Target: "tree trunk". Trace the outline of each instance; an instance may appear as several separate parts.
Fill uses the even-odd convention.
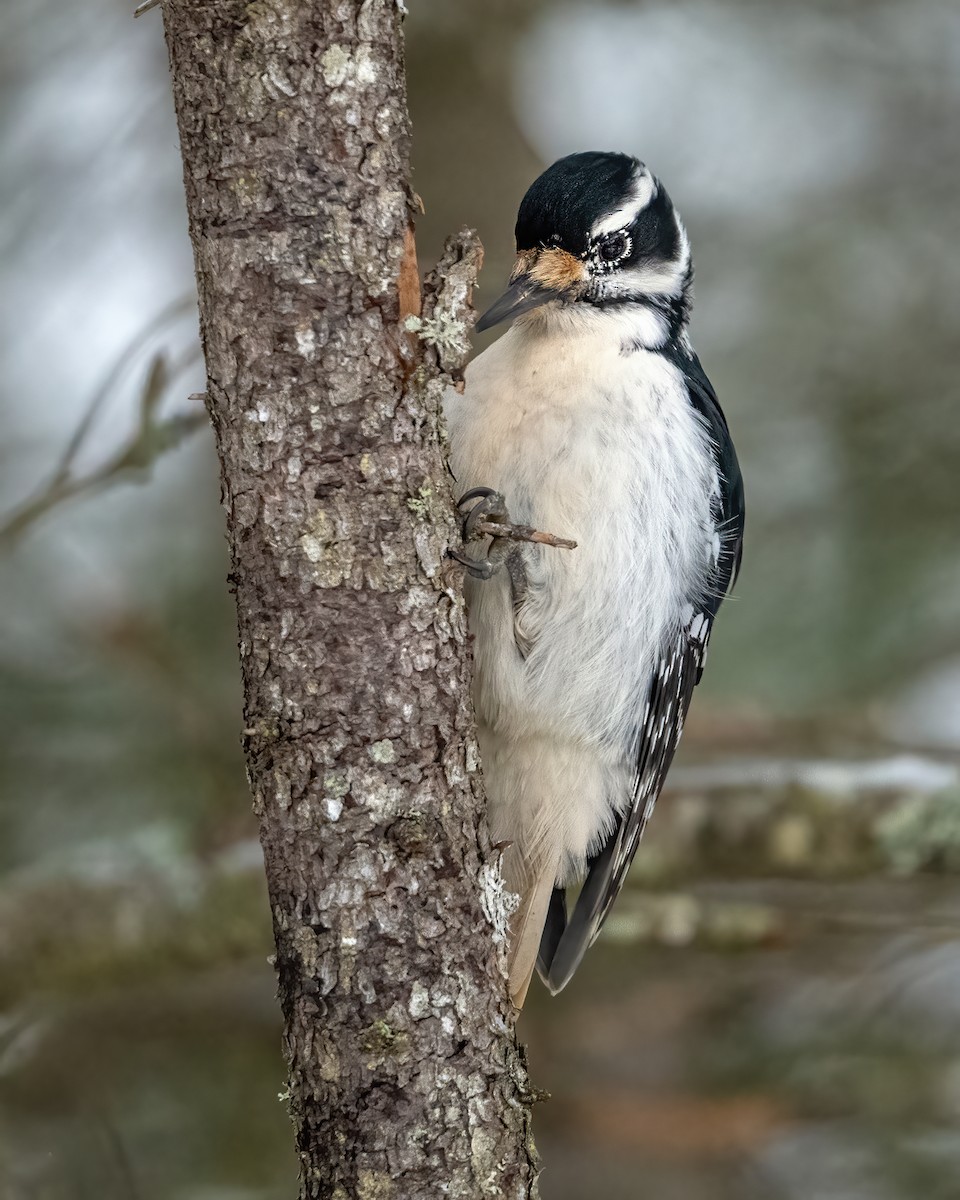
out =
[[[245,747],[272,903],[293,1120],[301,1164],[302,1196],[365,1200],[535,1196],[527,1075],[514,1037],[504,978],[504,909],[496,857],[485,842],[468,692],[469,666],[460,586],[444,555],[457,536],[438,420],[440,398],[466,353],[470,290],[481,252],[470,237],[448,248],[444,273],[428,287],[422,316],[412,233],[408,125],[398,0],[164,0],[208,377],[207,401],[217,438],[236,593],[245,697]]]

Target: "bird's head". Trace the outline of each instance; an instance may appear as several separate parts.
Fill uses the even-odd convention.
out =
[[[517,260],[508,289],[476,323],[479,331],[540,308],[577,305],[580,312],[620,311],[629,306],[654,314],[664,337],[677,335],[686,323],[692,271],[689,243],[685,230],[664,187],[642,162],[621,153],[587,152],[566,156],[553,164],[531,185],[520,205],[516,227]]]

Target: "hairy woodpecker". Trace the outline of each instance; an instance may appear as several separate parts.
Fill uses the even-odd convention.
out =
[[[511,920],[510,992],[520,1008],[535,966],[554,994],[568,982],[612,907],[664,782],[704,660],[714,618],[739,569],[744,518],[742,478],[724,415],[687,337],[693,271],[687,234],[664,187],[642,162],[622,154],[590,152],[563,157],[536,179],[521,202],[516,228],[517,260],[508,290],[477,322],[481,330],[512,317],[512,328],[468,366],[464,393],[447,400],[452,470],[464,495],[468,609],[475,656],[474,696],[493,841],[502,844],[505,883],[521,900]],[[479,537],[482,521],[513,521],[575,538],[576,550]],[[569,913],[565,892],[582,881],[582,887]]]

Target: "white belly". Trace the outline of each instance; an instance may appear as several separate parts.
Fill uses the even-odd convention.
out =
[[[525,545],[522,552],[530,585],[525,601],[515,614],[507,574],[467,584],[471,627],[475,635],[475,699],[495,837],[529,846],[546,841],[568,866],[560,873],[574,875],[591,847],[628,802],[633,773],[632,748],[656,658],[706,579],[712,535],[710,504],[717,474],[706,433],[691,407],[675,369],[647,351],[621,355],[618,342],[530,334],[514,328],[470,366],[464,396],[451,396],[448,406],[452,465],[460,491],[483,484],[503,492],[513,520],[577,540],[576,551]]]

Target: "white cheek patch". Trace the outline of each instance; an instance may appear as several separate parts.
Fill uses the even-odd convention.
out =
[[[612,298],[620,296],[650,296],[654,295],[677,296],[681,294],[686,274],[686,261],[673,261],[652,266],[640,265],[618,271],[604,279],[603,290],[604,296]]]
[[[623,205],[613,212],[597,221],[591,229],[591,237],[594,241],[610,233],[616,232],[631,225],[639,214],[649,205],[656,192],[656,185],[653,177],[646,167],[640,166],[637,170],[632,186],[630,196]]]

